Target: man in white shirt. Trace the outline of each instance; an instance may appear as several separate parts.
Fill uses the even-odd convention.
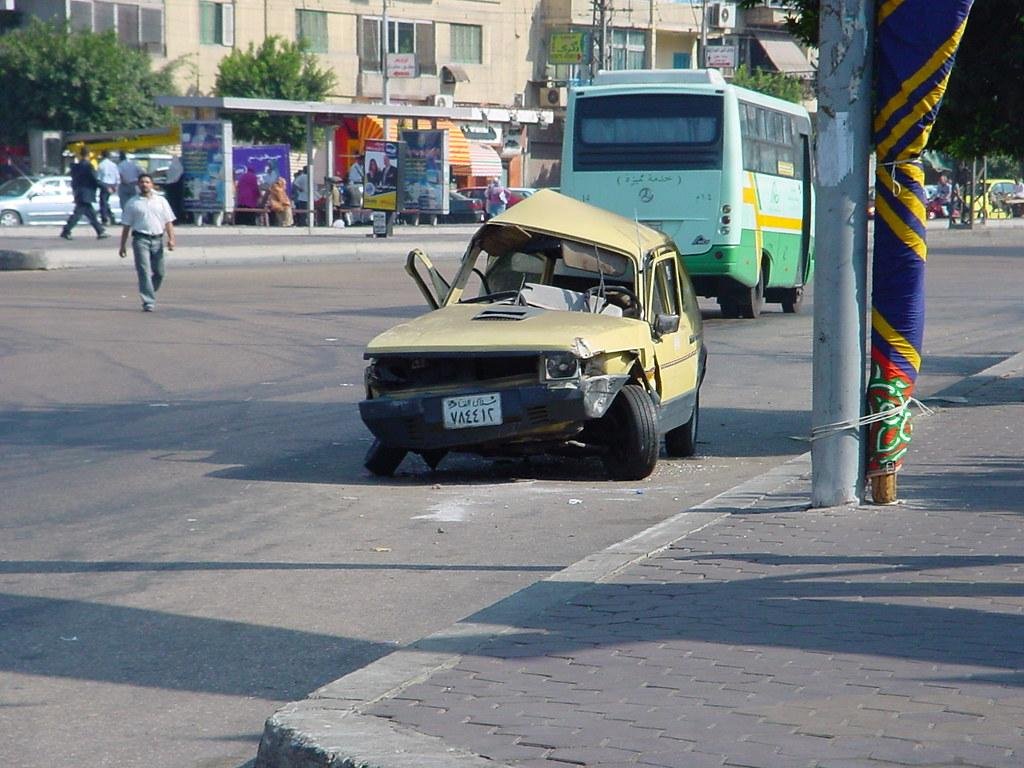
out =
[[[168,167],[164,187],[164,192],[177,220],[181,220],[183,216],[184,168],[178,154],[173,154]]]
[[[118,167],[120,182],[118,188],[119,201],[123,211],[130,198],[136,195],[138,191],[137,184],[141,170],[137,163],[127,157],[126,153],[122,151],[120,154],[120,160]]]
[[[101,223],[106,225],[115,223],[109,203],[109,198],[117,189],[120,178],[117,165],[111,157],[109,150],[104,150],[98,166],[97,176],[100,184],[99,197]]]
[[[309,187],[308,166],[304,166],[295,176],[292,183],[292,196],[294,203],[295,221],[296,225],[305,223],[306,213],[308,205],[309,195]]]
[[[152,312],[155,308],[156,296],[165,276],[164,261],[163,236],[166,232],[168,250],[174,250],[176,244],[173,224],[174,214],[165,198],[156,194],[151,175],[142,172],[138,178],[139,194],[129,200],[122,210],[122,230],[119,255],[125,259],[128,236],[132,236],[132,247],[143,311]]]

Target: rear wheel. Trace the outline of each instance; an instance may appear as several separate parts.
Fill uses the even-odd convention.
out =
[[[392,476],[407,454],[405,449],[383,443],[379,439],[375,439],[366,456],[364,466],[372,473],[379,476]]]
[[[17,226],[22,224],[22,219],[19,213],[13,210],[5,210],[0,213],[0,226],[10,227],[11,226]]]
[[[796,286],[796,287],[784,290],[781,305],[784,313],[794,314],[799,312],[802,306],[804,295],[804,286]]]
[[[640,385],[630,384],[623,387],[608,413],[602,420],[604,426],[607,451],[604,457],[605,468],[610,478],[618,480],[640,480],[650,475],[657,463],[659,446],[657,427],[657,412],[647,392]]]
[[[764,273],[761,269],[756,285],[751,288],[742,290],[738,295],[738,306],[740,316],[749,319],[754,319],[759,317],[764,304]]]
[[[681,426],[667,432],[665,436],[666,451],[669,456],[680,457],[690,457],[695,455],[699,424],[699,390],[698,390],[690,420]]]

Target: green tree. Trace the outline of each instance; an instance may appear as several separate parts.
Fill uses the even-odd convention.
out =
[[[216,94],[221,96],[309,101],[322,101],[337,83],[333,71],[319,68],[315,55],[309,52],[306,41],[291,42],[272,35],[265,39],[258,48],[251,43],[246,51],[236,50],[220,61],[215,87]],[[306,146],[305,118],[272,116],[267,113],[231,113],[234,134],[244,140],[262,143],[288,143],[294,146]]]
[[[735,85],[797,103],[801,103],[803,92],[803,84],[797,79],[783,74],[770,72],[761,69],[749,70],[746,65],[742,65],[736,69],[731,82]]]
[[[120,44],[114,33],[70,32],[67,27],[33,20],[29,25],[0,35],[0,143],[25,144],[29,128],[75,131],[106,131],[167,125],[171,119],[170,111],[155,106],[154,96],[174,93],[173,74],[177,62],[157,72],[153,70],[148,55]]]
[[[973,5],[944,100],[933,130],[930,146],[961,157],[968,157],[999,153],[1019,157],[1024,147],[1024,65],[1024,11],[1019,0],[977,0]],[[820,0],[788,0],[787,4],[792,12],[786,25],[791,34],[809,45],[818,45]],[[764,5],[763,0],[739,0],[742,7]]]

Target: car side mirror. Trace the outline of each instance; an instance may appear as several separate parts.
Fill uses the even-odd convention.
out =
[[[680,324],[680,316],[677,314],[664,314],[660,313],[655,316],[654,329],[658,336],[678,332]]]
[[[408,253],[405,269],[417,285],[431,309],[438,309],[441,303],[450,291],[450,285],[434,266],[426,253],[419,249],[414,249]],[[427,275],[430,281],[429,285],[421,274],[421,270]]]

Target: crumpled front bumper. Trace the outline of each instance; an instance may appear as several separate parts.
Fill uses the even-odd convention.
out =
[[[384,443],[411,450],[423,450],[439,448],[454,449],[514,442],[546,442],[568,438],[579,432],[585,422],[603,416],[617,393],[628,380],[626,375],[601,375],[568,382],[552,382],[502,389],[478,389],[403,397],[384,396],[360,401],[359,408],[361,417],[372,433]],[[444,427],[442,400],[448,397],[496,392],[501,396],[502,421],[500,425],[450,429]]]

